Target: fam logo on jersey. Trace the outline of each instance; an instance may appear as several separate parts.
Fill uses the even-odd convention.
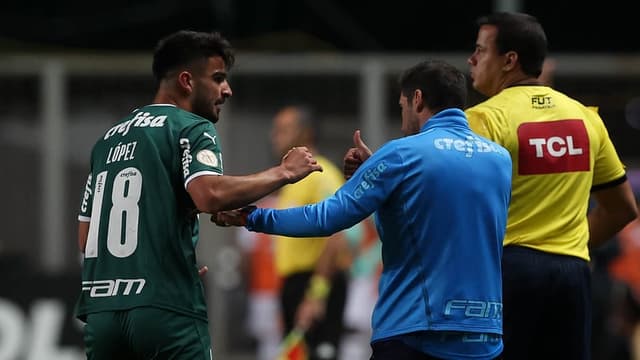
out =
[[[522,123],[517,130],[519,151],[518,157],[519,161],[518,174],[523,175],[545,174],[580,171],[590,171],[590,161],[589,140],[587,131],[582,120],[576,119],[530,123]]]
[[[92,298],[99,297],[110,297],[122,295],[126,296],[129,295],[137,295],[141,294],[146,283],[145,278],[131,279],[121,279],[116,279],[101,280],[89,281],[82,281],[82,291],[87,291]],[[135,293],[132,292],[135,286]]]
[[[464,317],[479,318],[485,318],[502,319],[503,307],[502,302],[494,301],[484,301],[464,299],[451,299],[445,304],[444,315],[447,316],[463,315]]]

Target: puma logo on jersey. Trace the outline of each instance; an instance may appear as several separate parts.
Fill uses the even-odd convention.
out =
[[[524,123],[520,125],[517,132],[518,136],[519,155],[518,173],[523,175],[546,174],[579,171],[589,171],[590,165],[589,136],[582,120],[572,119],[546,122]]]
[[[212,141],[214,145],[217,145],[216,140],[216,136],[212,136],[206,132],[205,132],[202,134],[206,137],[208,137]]]

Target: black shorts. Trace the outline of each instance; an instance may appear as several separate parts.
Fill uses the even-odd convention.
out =
[[[370,360],[440,360],[437,358],[421,352],[407,345],[399,339],[389,339],[387,340],[377,341],[371,344],[372,350],[372,355]]]
[[[503,358],[507,360],[554,360],[590,360],[590,347],[592,308],[591,295],[591,277],[588,262],[580,258],[547,253],[520,246],[505,246],[502,260],[503,284],[503,337],[504,345]]]

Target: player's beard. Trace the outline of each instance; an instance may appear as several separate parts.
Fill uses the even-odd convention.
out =
[[[212,100],[203,96],[195,96],[192,106],[192,112],[200,116],[209,120],[213,123],[218,123],[219,117],[215,110]]]

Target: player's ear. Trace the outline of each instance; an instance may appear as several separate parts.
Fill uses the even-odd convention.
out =
[[[416,89],[414,92],[413,100],[413,104],[417,112],[421,112],[423,110],[424,106],[424,95],[421,89]]]
[[[187,71],[183,71],[178,74],[177,79],[177,84],[179,88],[188,93],[191,93],[193,90],[193,78],[191,73]]]

